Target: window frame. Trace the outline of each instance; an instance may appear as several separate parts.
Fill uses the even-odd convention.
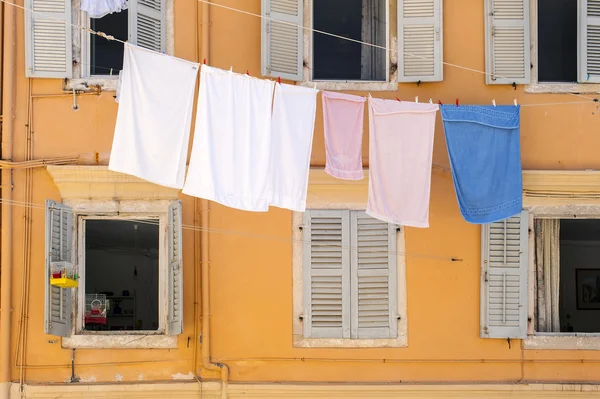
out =
[[[406,279],[404,227],[396,234],[396,246],[397,256],[396,260],[397,292],[397,312],[400,317],[397,328],[397,338],[310,338],[304,337],[303,318],[305,313],[304,302],[304,272],[302,227],[303,223],[303,212],[292,212],[292,219],[293,238],[292,255],[293,281],[293,347],[334,348],[383,347],[407,347]],[[337,204],[325,198],[319,201],[311,201],[306,209],[364,211],[366,204]]]
[[[531,73],[531,83],[525,85],[525,93],[553,93],[557,94],[561,93],[584,94],[597,94],[600,90],[600,84],[596,83],[577,83],[555,82],[538,82],[538,0],[530,0],[530,37],[531,41],[530,45]],[[579,39],[582,31],[581,22],[582,24],[580,11],[581,2],[586,0],[578,0],[578,21],[577,25],[578,33],[578,74],[581,66],[581,59]]]
[[[529,210],[529,233],[528,286],[528,312],[527,337],[524,341],[524,349],[581,350],[600,350],[600,333],[554,332],[535,332],[536,301],[535,280],[535,249],[534,220],[539,219],[600,219],[600,205],[586,205],[566,204],[564,205],[534,205],[524,208]]]
[[[109,75],[90,75],[89,49],[90,50],[89,32],[79,27],[89,28],[90,24],[90,18],[85,11],[80,10],[80,0],[72,0],[72,18],[74,26],[72,28],[73,78],[67,79],[62,90],[69,91],[75,90],[87,92],[96,91],[98,87],[103,91],[112,91],[116,92],[118,83],[119,74]],[[174,0],[166,0],[166,54],[170,55],[174,55]],[[128,20],[129,24],[128,29],[131,29],[131,15]],[[132,9],[130,5],[128,10]]]
[[[322,90],[349,90],[372,91],[397,91],[398,87],[398,71],[397,73],[398,56],[396,51],[386,51],[386,81],[366,81],[358,80],[354,81],[344,80],[314,80],[312,74],[314,61],[313,52],[313,8],[313,0],[303,0],[304,14],[304,22],[303,39],[304,43],[303,50],[303,58],[304,62],[303,71],[303,80],[298,84],[308,87],[315,87]],[[397,16],[397,0],[385,0],[386,4],[386,48],[398,48]]]
[[[113,201],[91,200],[64,200],[65,204],[73,207],[73,244],[75,259],[75,267],[80,276],[79,285],[77,289],[72,290],[71,297],[73,320],[71,327],[71,335],[62,339],[63,348],[177,348],[177,335],[168,335],[167,329],[168,323],[168,255],[169,247],[167,227],[169,205],[173,202],[168,200],[149,201],[141,200],[121,201],[118,210],[114,209]],[[108,219],[112,220],[127,219],[159,219],[159,330],[105,331],[83,331],[83,316],[85,304],[85,236],[84,221],[92,219]]]

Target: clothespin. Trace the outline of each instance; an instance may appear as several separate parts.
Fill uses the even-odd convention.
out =
[[[438,104],[441,105],[442,105],[444,104],[440,101],[442,100],[438,100]]]
[[[458,108],[459,104],[459,100],[457,97],[456,101],[456,105]]]
[[[203,64],[206,65],[207,63],[207,61],[205,57],[203,60]]]
[[[109,75],[112,76],[113,74],[113,68],[110,68],[110,70]]]
[[[515,91],[517,87],[516,82],[513,82],[512,85],[512,86]]]
[[[432,104],[432,100],[431,97],[429,100],[429,104]]]
[[[231,73],[233,71],[233,67],[231,65],[230,70]]]
[[[277,79],[277,83],[280,84],[281,84],[281,79],[279,76]]]
[[[246,73],[249,77],[250,76],[249,72],[247,69]]]
[[[317,90],[317,83],[314,83],[314,88],[313,86],[314,90]]]
[[[496,103],[494,98],[492,101],[492,105],[495,107],[496,107]]]
[[[401,102],[401,100],[397,97],[394,98],[399,102]]]
[[[514,105],[516,108],[518,104],[517,103],[517,99],[514,99]]]
[[[415,103],[418,103],[418,96],[416,96],[415,99]]]

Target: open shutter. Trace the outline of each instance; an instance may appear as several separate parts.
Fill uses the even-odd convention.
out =
[[[262,76],[278,77],[295,81],[301,81],[303,74],[303,0],[262,0],[262,69]]]
[[[25,10],[26,76],[30,78],[72,78],[72,60],[71,11],[71,0],[25,0],[25,8],[35,12]]]
[[[168,284],[169,284],[168,291],[168,335],[174,335],[182,334],[183,329],[183,313],[182,300],[183,296],[182,277],[182,216],[181,201],[175,201],[169,206],[168,221],[169,257]]]
[[[442,0],[399,0],[398,9],[399,54],[398,65],[398,82],[422,82],[443,81],[443,57]]]
[[[580,8],[579,57],[580,61],[579,82],[584,83],[600,83],[600,0],[582,0]]]
[[[485,0],[486,65],[486,84],[530,84],[530,39],[529,0]]]
[[[371,217],[364,212],[352,212],[352,222],[351,232],[352,240],[351,271],[352,293],[352,310],[351,314],[352,338],[358,339],[371,338],[397,338],[397,283],[396,260],[396,226]]]
[[[72,263],[72,208],[50,200],[46,200],[46,228],[45,247],[46,251],[45,268],[45,333],[48,334],[65,337],[70,335],[71,325],[71,294],[70,289],[65,289],[50,285],[51,270],[53,262],[67,262]]]
[[[349,248],[350,244],[349,211],[343,210],[308,210],[304,213],[303,230],[304,249],[303,247],[304,305],[305,312],[303,326],[305,338],[350,338],[350,259]]]
[[[528,290],[527,284],[528,276],[528,237],[529,225],[528,212],[524,211],[520,215],[501,221],[482,226],[481,308],[481,338],[525,338],[527,330]]]
[[[129,12],[130,28],[129,34],[131,43],[147,49],[162,53],[166,53],[166,0],[130,0]]]

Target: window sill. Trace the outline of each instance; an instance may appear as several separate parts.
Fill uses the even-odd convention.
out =
[[[363,91],[370,91],[374,92],[379,91],[398,91],[398,82],[372,82],[350,81],[305,81],[298,84],[301,86],[306,87],[315,87],[320,90],[329,90],[336,91],[340,90]]]
[[[76,91],[91,92],[97,91],[97,86],[102,91],[116,92],[118,81],[118,75],[114,76],[81,78],[67,80],[63,90],[68,91],[72,91],[74,88]]]
[[[301,348],[376,348],[407,347],[407,337],[406,335],[393,339],[352,339],[318,338],[306,338],[302,335],[294,335],[293,340],[293,346]]]
[[[124,335],[75,335],[68,337],[62,339],[62,348],[89,349],[177,349],[177,336],[155,335]]]
[[[590,84],[568,83],[532,83],[534,84],[525,85],[525,93],[543,93],[558,94],[562,93],[585,94],[596,94],[600,92],[600,84]]]
[[[533,336],[529,336],[524,341],[524,349],[541,350],[600,350],[600,334],[596,333],[578,333],[568,334],[558,333],[554,334],[550,333],[546,334],[541,334],[539,333]]]

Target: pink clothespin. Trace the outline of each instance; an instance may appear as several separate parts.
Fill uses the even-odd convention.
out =
[[[277,79],[277,83],[280,84],[281,84],[281,79],[279,76]]]

